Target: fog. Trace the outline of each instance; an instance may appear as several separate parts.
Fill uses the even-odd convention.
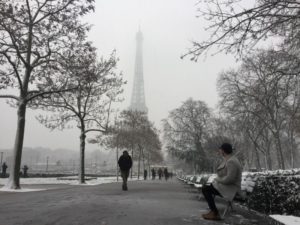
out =
[[[200,58],[197,63],[190,61],[188,57],[182,60],[180,56],[188,51],[192,40],[203,40],[209,36],[205,29],[207,25],[203,19],[196,17],[196,0],[97,0],[95,13],[86,17],[85,20],[93,25],[89,38],[98,49],[99,56],[107,57],[115,48],[119,59],[118,70],[122,72],[128,83],[124,88],[124,101],[116,107],[123,109],[129,107],[134,73],[135,49],[135,36],[140,26],[144,39],[144,76],[146,100],[150,120],[160,127],[162,119],[167,117],[169,111],[180,106],[183,101],[190,97],[194,99],[205,101],[210,107],[214,108],[218,100],[216,88],[217,75],[223,70],[235,66],[236,62],[232,56],[219,54],[215,56],[209,55],[205,58]],[[79,150],[79,132],[76,128],[69,130],[51,132],[35,120],[36,111],[27,110],[24,146],[31,147],[42,146],[46,148],[67,148],[73,150]],[[16,126],[16,110],[5,103],[4,99],[0,99],[1,114],[0,119],[0,149],[13,148]],[[100,148],[94,145],[87,145],[88,150]]]

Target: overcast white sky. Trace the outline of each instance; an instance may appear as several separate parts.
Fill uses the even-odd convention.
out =
[[[96,12],[85,19],[94,25],[89,36],[99,50],[99,55],[108,56],[113,49],[117,49],[117,54],[120,59],[118,66],[119,70],[123,72],[124,76],[128,83],[125,87],[125,101],[120,105],[123,109],[127,108],[130,102],[131,93],[134,71],[135,49],[135,36],[140,24],[144,37],[144,72],[146,103],[149,110],[149,118],[159,126],[161,119],[166,118],[170,110],[180,106],[183,101],[190,97],[207,102],[210,107],[214,108],[217,102],[216,80],[219,72],[230,67],[234,67],[236,63],[232,56],[220,54],[212,57],[202,58],[196,63],[192,62],[188,58],[181,60],[180,55],[186,52],[191,40],[203,40],[208,37],[208,33],[204,29],[207,24],[200,18],[196,18],[196,0],[96,0]],[[54,148],[66,148],[79,150],[79,133],[77,129],[51,132],[38,123],[34,118],[35,112],[28,109],[26,121],[26,129],[24,146],[33,147],[40,146]],[[13,147],[16,127],[16,110],[9,107],[4,100],[0,98],[0,126],[0,149]],[[88,149],[99,148],[94,145],[87,145]]]

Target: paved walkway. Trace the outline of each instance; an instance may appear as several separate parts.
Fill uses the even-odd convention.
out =
[[[200,215],[206,211],[207,206],[204,201],[198,201],[196,193],[190,193],[185,185],[174,179],[171,181],[137,181],[129,183],[129,191],[125,192],[121,190],[121,183],[106,184],[95,186],[55,186],[51,189],[46,191],[21,193],[14,193],[0,192],[0,225],[192,225],[236,224],[253,225],[251,224],[265,225],[269,224],[265,220],[240,209],[236,212],[227,217],[224,221],[216,222],[203,220]]]

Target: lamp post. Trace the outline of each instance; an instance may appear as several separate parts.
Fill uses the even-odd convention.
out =
[[[47,156],[46,159],[46,173],[48,173],[48,166],[49,156]]]

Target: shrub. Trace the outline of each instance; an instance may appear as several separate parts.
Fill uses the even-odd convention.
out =
[[[267,214],[285,214],[300,215],[300,176],[286,176],[271,175],[267,176],[262,176],[257,178],[254,188],[252,192],[248,197],[247,203],[249,207],[260,212]]]

